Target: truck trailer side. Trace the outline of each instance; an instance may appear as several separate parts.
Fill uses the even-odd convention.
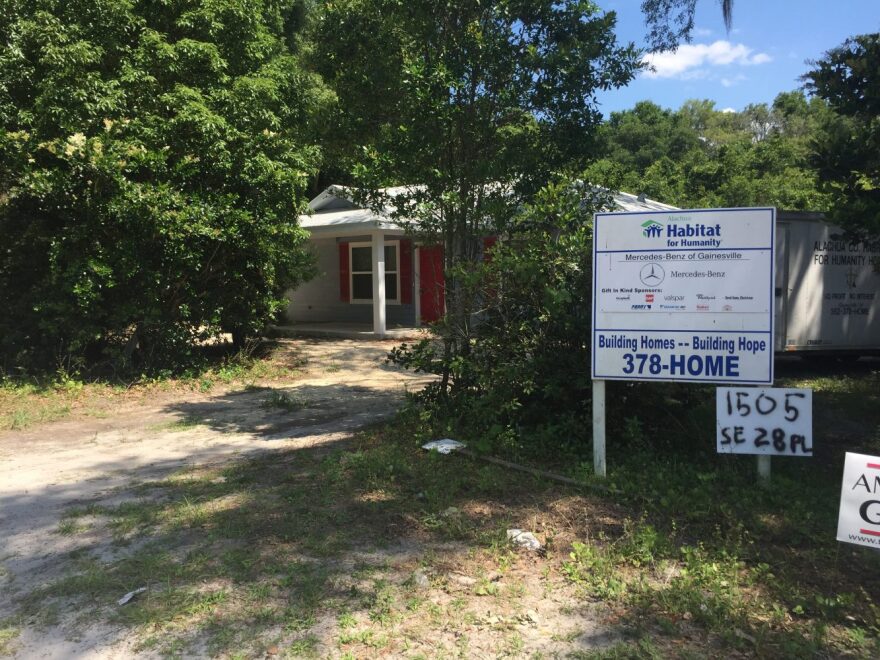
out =
[[[863,355],[880,354],[880,241],[854,241],[842,236],[842,230],[826,223],[820,213],[779,211],[777,215],[776,250],[776,327],[775,348],[777,352],[808,354],[840,354]]]

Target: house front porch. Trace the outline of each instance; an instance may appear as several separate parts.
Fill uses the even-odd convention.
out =
[[[360,339],[373,339],[418,340],[428,336],[428,330],[424,327],[414,327],[393,324],[386,326],[384,333],[380,336],[375,332],[373,324],[369,323],[335,322],[297,322],[289,324],[268,326],[267,334],[272,337],[302,337]]]

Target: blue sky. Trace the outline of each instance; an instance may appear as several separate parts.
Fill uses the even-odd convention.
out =
[[[682,45],[675,54],[666,53],[653,56],[656,73],[643,73],[625,89],[599,93],[600,108],[606,116],[612,111],[632,108],[637,101],[650,100],[664,107],[676,109],[686,100],[694,98],[715,100],[716,108],[741,110],[750,103],[770,103],[778,93],[800,87],[799,77],[808,70],[807,60],[817,59],[851,35],[880,31],[880,0],[735,0],[733,4],[733,23],[730,35],[726,32],[717,0],[698,0],[694,34],[691,45]],[[632,41],[643,48],[646,30],[639,0],[596,0],[601,9],[617,11],[618,20],[617,33],[619,41]]]

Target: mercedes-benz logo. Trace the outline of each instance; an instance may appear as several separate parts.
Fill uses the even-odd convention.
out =
[[[649,263],[642,267],[640,274],[640,279],[643,284],[647,286],[656,286],[663,282],[665,275],[664,269],[658,263]]]

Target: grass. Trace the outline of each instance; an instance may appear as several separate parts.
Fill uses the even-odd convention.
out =
[[[185,416],[184,418],[168,422],[161,423],[150,426],[149,430],[156,432],[181,432],[194,429],[204,424],[204,419],[194,416]]]
[[[121,558],[107,562],[85,549],[68,559],[65,576],[25,596],[19,605],[29,617],[54,604],[72,613],[88,602],[88,622],[97,617],[138,630],[142,648],[173,655],[204,646],[217,654],[260,653],[273,635],[280,635],[279,648],[289,655],[326,654],[327,637],[318,638],[316,630],[332,629],[333,654],[399,652],[401,631],[423,630],[426,602],[412,583],[412,572],[421,566],[435,574],[445,558],[417,553],[399,560],[385,560],[389,544],[463,540],[484,551],[493,564],[504,522],[495,519],[488,530],[467,514],[442,515],[470,491],[471,470],[453,470],[447,458],[420,453],[382,428],[361,435],[350,451],[288,451],[258,460],[241,462],[224,469],[192,470],[136,487],[123,504],[68,508],[59,531],[71,534],[86,526],[116,545]],[[435,619],[441,626],[474,619],[462,602],[438,608]],[[483,482],[482,494],[499,497],[519,480],[499,471]],[[122,594],[145,585],[149,590],[121,609],[113,604]],[[509,594],[493,584],[489,598],[504,603]],[[431,495],[428,502],[415,497],[415,487]]]
[[[20,628],[11,621],[7,620],[8,621],[0,621],[0,655],[11,655],[14,650],[14,641],[20,633]]]
[[[219,386],[239,384],[254,388],[259,383],[289,379],[299,373],[305,364],[303,359],[274,345],[267,345],[258,354],[246,352],[216,356],[200,370],[175,376],[143,377],[130,381],[99,380],[87,382],[60,371],[55,376],[43,378],[4,378],[0,374],[0,430],[22,430],[75,415],[104,418],[120,403],[144,400],[160,392],[189,391],[208,392]]]
[[[815,375],[798,368],[783,374],[781,386],[813,388],[817,460],[775,460],[770,488],[757,487],[753,457],[720,457],[702,449],[690,449],[693,440],[682,426],[675,442],[689,449],[686,455],[665,444],[661,450],[652,449],[646,437],[657,438],[658,430],[645,431],[639,424],[628,424],[628,455],[611,457],[610,483],[622,491],[630,514],[618,529],[575,541],[562,570],[588,596],[616,605],[635,628],[657,630],[668,638],[680,637],[687,628],[696,626],[712,634],[722,646],[744,653],[788,657],[815,655],[875,657],[880,650],[880,583],[877,579],[880,559],[872,550],[838,543],[835,536],[843,455],[846,450],[878,453],[880,373],[869,371],[855,375]],[[689,399],[693,421],[712,408],[711,391]],[[695,440],[712,442],[712,428],[704,423]]]
[[[468,459],[422,452],[417,447],[429,434],[413,411],[393,423],[362,432],[349,444],[287,449],[222,468],[195,468],[121,492],[125,502],[67,509],[58,532],[74,535],[85,529],[114,547],[113,560],[100,545],[87,545],[66,559],[65,575],[22,596],[18,616],[32,618],[55,607],[69,617],[85,610],[80,626],[96,619],[131,628],[142,649],[162,654],[264,655],[271,650],[281,657],[348,657],[468,655],[489,647],[505,655],[558,654],[587,658],[698,657],[740,655],[770,657],[876,657],[880,650],[880,557],[866,549],[834,541],[842,450],[875,450],[880,416],[878,374],[837,377],[794,373],[785,376],[785,385],[811,384],[820,414],[845,416],[852,424],[817,425],[816,447],[825,447],[827,460],[776,461],[771,489],[757,488],[753,459],[714,455],[709,391],[684,403],[667,402],[674,416],[694,412],[673,435],[663,436],[640,419],[617,425],[626,436],[610,446],[608,481],[618,494],[599,496]],[[511,526],[534,531],[547,548],[544,558],[511,547],[505,536]],[[589,653],[583,649],[584,620],[610,634],[606,645]],[[114,606],[120,595],[144,585],[149,589],[123,608]],[[548,636],[537,639],[527,611],[542,607],[539,619]],[[457,583],[454,575],[471,576],[471,583]]]
[[[261,407],[268,410],[277,409],[287,412],[294,412],[302,409],[307,406],[307,402],[298,396],[277,390],[273,390],[261,403]]]

